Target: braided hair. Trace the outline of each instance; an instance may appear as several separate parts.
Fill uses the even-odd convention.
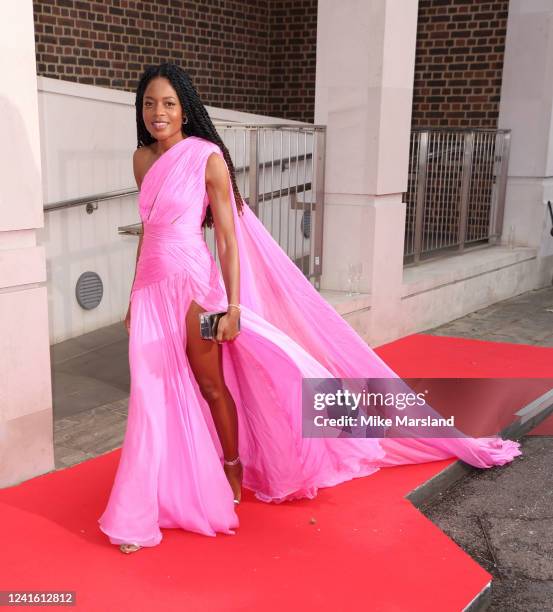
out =
[[[164,77],[169,81],[176,92],[183,110],[188,120],[181,128],[182,132],[188,136],[197,136],[217,144],[220,148],[228,167],[238,212],[241,215],[244,203],[237,186],[234,166],[228,150],[215,128],[188,74],[176,64],[167,62],[156,66],[151,66],[146,69],[141,77],[137,88],[135,101],[137,130],[137,146],[141,147],[157,141],[147,130],[142,115],[144,93],[150,81],[157,77]],[[213,227],[214,221],[210,206],[208,204],[202,226]]]

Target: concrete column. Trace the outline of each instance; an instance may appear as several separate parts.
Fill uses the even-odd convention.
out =
[[[39,123],[34,35],[33,4],[31,0],[3,3],[0,24],[0,55],[5,58],[0,85],[0,114],[2,118],[3,139],[0,149],[0,462],[0,487],[10,486],[54,468],[52,406],[47,303],[45,254],[43,248],[37,245],[36,229],[44,226],[41,178]]]
[[[503,228],[503,242],[507,242],[512,225],[515,233],[515,245],[538,248],[538,275],[536,286],[551,284],[553,271],[553,238],[550,233],[551,223],[546,204],[548,200],[553,201],[553,3],[549,0],[510,0],[509,8],[498,127],[512,130],[510,156]]]
[[[402,198],[407,188],[407,181],[418,7],[417,0],[345,0],[338,2],[319,0],[318,6],[315,123],[327,124],[323,266],[321,289],[346,290],[348,280],[347,263],[362,261],[363,269],[360,291],[371,294],[370,328],[364,335],[374,344],[390,339],[389,330],[397,329],[402,281],[405,207]]]

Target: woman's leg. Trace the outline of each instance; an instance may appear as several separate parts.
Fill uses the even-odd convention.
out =
[[[186,351],[190,365],[203,397],[208,403],[223,451],[225,460],[234,460],[238,455],[238,424],[236,406],[233,398],[224,381],[221,346],[217,343],[203,339],[200,334],[199,321],[199,313],[205,310],[192,300],[186,316],[186,330],[187,338]],[[240,501],[241,491],[242,465],[238,463],[231,466],[225,464],[224,469],[236,500]]]

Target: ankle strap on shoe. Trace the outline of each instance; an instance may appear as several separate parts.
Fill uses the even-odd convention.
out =
[[[239,463],[240,462],[240,458],[238,455],[235,459],[228,461],[229,460],[224,460],[224,464],[229,465],[235,465]]]

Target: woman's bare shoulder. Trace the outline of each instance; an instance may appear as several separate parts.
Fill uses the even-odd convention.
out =
[[[215,147],[211,147],[207,152],[207,158],[205,172],[206,183],[211,183],[222,182],[224,185],[228,179],[228,171],[226,162],[219,147],[216,144]]]

